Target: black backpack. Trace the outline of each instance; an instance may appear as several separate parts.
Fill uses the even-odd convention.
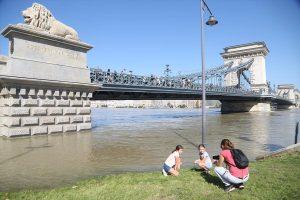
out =
[[[233,159],[235,163],[235,166],[240,169],[244,169],[244,168],[248,167],[249,163],[249,161],[245,154],[239,149],[231,149],[230,151],[232,155]]]

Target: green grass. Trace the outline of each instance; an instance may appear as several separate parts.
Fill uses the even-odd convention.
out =
[[[179,177],[163,177],[160,172],[128,173],[124,174],[99,177],[79,182],[71,186],[56,189],[38,190],[30,190],[8,193],[0,193],[0,199],[40,199],[111,199],[126,199],[130,200],[135,199],[200,199],[300,199],[300,152],[283,154],[277,157],[250,163],[250,179],[246,184],[244,190],[236,190],[230,193],[223,192],[223,185],[214,174],[208,175],[201,174],[200,172],[192,169],[182,169]]]

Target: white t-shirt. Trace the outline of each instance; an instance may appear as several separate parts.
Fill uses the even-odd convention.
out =
[[[169,166],[169,167],[173,167],[175,164],[176,163],[175,160],[176,156],[178,159],[179,155],[179,152],[178,151],[174,151],[172,154],[171,153],[167,159],[166,158],[165,164]]]
[[[204,158],[206,158],[206,163],[207,165],[211,165],[212,163],[212,162],[208,153],[206,152],[204,152],[203,155]]]

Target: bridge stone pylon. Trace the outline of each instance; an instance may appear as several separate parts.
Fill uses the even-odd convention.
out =
[[[221,54],[225,64],[233,62],[232,68],[233,67],[238,65],[242,62],[246,62],[253,58],[254,60],[252,64],[249,68],[250,75],[249,79],[251,90],[264,93],[268,93],[268,87],[267,83],[266,74],[265,58],[269,52],[268,48],[264,42],[253,42],[255,43],[250,43],[238,45],[233,46],[225,47],[223,52]],[[224,86],[237,86],[240,82],[240,78],[242,71],[232,72],[227,74],[224,78]]]

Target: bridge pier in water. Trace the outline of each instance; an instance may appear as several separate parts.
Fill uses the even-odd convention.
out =
[[[221,113],[224,114],[230,113],[249,112],[270,112],[271,110],[271,102],[266,102],[248,101],[221,101]]]

